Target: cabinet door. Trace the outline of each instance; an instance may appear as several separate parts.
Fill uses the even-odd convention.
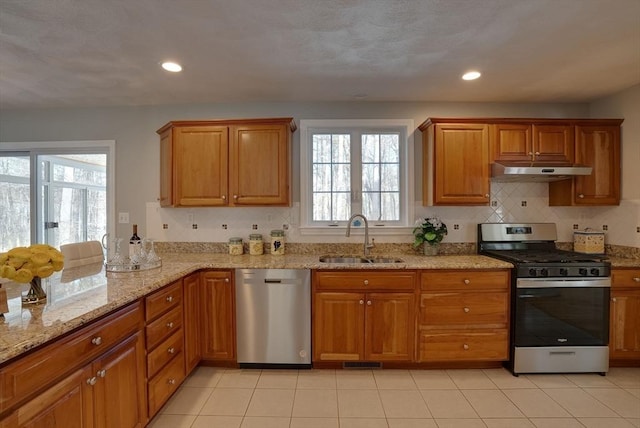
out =
[[[415,298],[413,293],[371,293],[366,295],[365,338],[365,359],[379,361],[391,361],[395,360],[408,361],[414,359],[415,325]]]
[[[91,376],[90,367],[78,370],[40,394],[35,398],[20,407],[0,422],[0,428],[12,428],[16,427],[25,428],[55,427],[76,428],[93,427],[93,389],[85,383]]]
[[[107,353],[93,364],[93,375],[96,380],[94,385],[95,421],[95,426],[107,428],[112,427],[132,428],[145,426],[147,416],[146,409],[147,403],[145,369],[144,357],[145,359],[144,342],[142,332],[138,332]]]
[[[173,147],[174,167],[173,188],[174,206],[227,206],[228,176],[228,128],[224,126],[194,126],[192,127],[176,127],[173,131]]]
[[[436,124],[435,128],[434,161],[434,194],[433,201],[434,205],[487,205],[489,201],[489,148],[488,125],[480,124]]]
[[[610,359],[629,359],[640,360],[640,290],[612,290],[610,325]]]
[[[532,129],[530,125],[524,124],[495,124],[491,126],[490,146],[491,148],[491,161],[530,161],[533,159],[532,136]]]
[[[184,308],[183,312],[184,316],[184,321],[183,325],[185,346],[185,371],[188,375],[196,366],[202,357],[201,344],[200,340],[201,336],[200,328],[201,318],[200,277],[200,273],[194,273],[184,278]]]
[[[574,163],[574,130],[572,125],[537,125],[533,124],[533,138],[534,160],[539,161],[568,164]]]
[[[218,360],[233,361],[236,357],[235,348],[235,290],[231,271],[207,271],[201,273],[201,286],[202,310],[201,316],[202,352],[202,358],[206,360]]]
[[[173,195],[173,178],[174,174],[173,169],[173,145],[172,130],[170,129],[163,132],[160,136],[160,195],[159,202],[161,207],[172,206],[174,202]]]
[[[592,175],[576,177],[574,199],[576,205],[618,205],[620,198],[620,128],[616,126],[603,127],[591,126],[577,126],[576,131],[576,163],[593,167]]]
[[[232,127],[232,134],[230,145],[229,164],[231,205],[289,205],[289,182],[290,156],[289,152],[290,138],[289,125],[284,123],[236,125]]]
[[[323,292],[314,294],[313,350],[313,361],[356,361],[364,358],[365,295],[361,293],[341,293]]]

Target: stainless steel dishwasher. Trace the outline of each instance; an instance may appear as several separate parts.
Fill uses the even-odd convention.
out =
[[[309,269],[236,269],[236,318],[237,340],[237,360],[240,367],[249,368],[311,368],[311,306],[310,273]]]

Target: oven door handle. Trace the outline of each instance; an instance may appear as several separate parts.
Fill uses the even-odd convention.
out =
[[[516,288],[569,288],[592,287],[609,288],[611,285],[611,281],[609,277],[604,278],[569,278],[565,279],[559,278],[518,278],[516,282]]]

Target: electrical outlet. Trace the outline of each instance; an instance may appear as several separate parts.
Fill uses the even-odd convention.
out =
[[[120,212],[118,215],[118,222],[121,224],[128,224],[129,222],[129,213],[127,212]]]

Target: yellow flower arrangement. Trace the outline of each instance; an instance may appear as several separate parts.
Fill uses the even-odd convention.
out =
[[[64,263],[64,257],[60,251],[50,245],[44,244],[35,244],[28,247],[17,247],[12,249],[5,253],[0,253],[0,277],[4,277],[19,283],[29,283],[35,277],[45,278],[51,276],[54,272],[62,270]]]

